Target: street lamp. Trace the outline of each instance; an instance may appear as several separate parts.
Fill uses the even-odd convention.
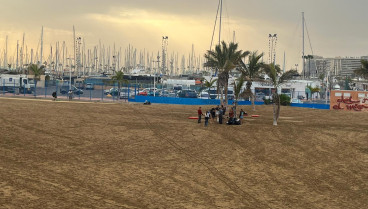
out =
[[[308,71],[308,75],[309,79],[311,74],[310,69],[310,60],[314,58],[313,55],[306,55],[302,57],[304,58],[302,59],[308,59],[309,62],[308,67],[309,71],[308,69],[309,73]],[[305,76],[305,69],[304,72],[303,71],[304,74],[304,78]]]

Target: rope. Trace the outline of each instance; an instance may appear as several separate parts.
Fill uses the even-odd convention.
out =
[[[313,49],[311,43],[310,37],[309,36],[309,32],[307,26],[306,19],[305,21],[305,25],[307,33],[309,43],[311,50],[313,56],[314,54]]]

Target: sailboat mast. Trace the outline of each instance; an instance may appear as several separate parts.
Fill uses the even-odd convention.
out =
[[[17,40],[17,52],[16,65],[16,70],[17,70],[19,66],[18,67],[19,61],[19,40]]]
[[[220,0],[220,14],[219,29],[219,44],[220,46],[221,38],[221,32],[222,18],[222,0]]]
[[[6,36],[6,44],[5,48],[4,63],[4,68],[8,68],[8,62],[7,58],[8,50],[8,36]]]
[[[305,78],[305,58],[304,60],[305,54],[305,50],[304,52],[305,48],[304,33],[304,25],[305,27],[304,20],[304,12],[302,12],[302,54],[303,65],[302,67],[304,80]]]
[[[73,36],[74,50],[73,49],[74,53],[73,62],[71,64],[69,74],[69,89],[71,89],[71,74],[73,63],[74,61],[74,67],[75,69],[76,59],[76,52],[75,54],[76,50],[76,45],[75,32],[75,28],[73,24]]]
[[[284,50],[284,54],[283,67],[283,73],[285,73],[286,63],[286,54]]]
[[[42,65],[42,63],[43,59],[42,61],[43,55],[43,27],[42,25],[41,36],[41,44],[40,59],[40,65]]]

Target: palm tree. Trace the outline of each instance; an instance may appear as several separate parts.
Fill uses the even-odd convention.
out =
[[[238,80],[233,83],[234,87],[234,95],[235,99],[234,104],[235,102],[235,108],[234,113],[236,117],[236,111],[239,98],[243,95],[241,95],[242,86],[244,85],[245,79],[244,75],[241,75]]]
[[[306,87],[310,90],[311,94],[311,100],[313,100],[313,95],[318,92],[320,92],[320,88],[318,87],[314,87],[308,86]]]
[[[271,63],[272,64],[263,65],[263,71],[269,76],[273,86],[274,86],[275,90],[275,91],[272,96],[273,100],[273,125],[277,125],[277,121],[279,117],[280,113],[280,98],[278,93],[278,89],[280,85],[289,80],[298,72],[295,70],[290,70],[284,73],[281,73],[281,69],[280,69],[279,65],[275,65]]]
[[[360,69],[354,70],[354,73],[359,76],[364,77],[362,78],[368,79],[368,60],[361,60],[362,67]]]
[[[242,60],[241,63],[241,71],[246,77],[247,82],[246,85],[246,89],[244,93],[251,98],[252,108],[253,106],[253,111],[255,111],[255,96],[252,92],[251,89],[252,83],[256,77],[258,77],[262,67],[264,63],[260,61],[264,54],[263,53],[259,54],[257,53],[259,52],[255,51],[251,53],[249,57],[249,62],[248,67]]]
[[[211,80],[214,78],[212,78],[208,81],[209,80],[205,79],[204,87],[207,88],[208,88],[209,92],[208,90],[208,100],[210,97],[210,87],[211,89],[214,85],[214,84],[217,80],[218,79]]]
[[[39,67],[37,67],[39,66],[35,64],[31,64],[29,67],[29,70],[32,71],[35,77],[35,80],[39,80],[41,75],[44,74],[44,70],[45,66],[43,65]]]
[[[238,44],[232,42],[228,44],[224,41],[220,42],[222,43],[215,47],[214,51],[210,50],[207,51],[207,54],[205,54],[205,59],[208,61],[205,63],[205,67],[211,67],[216,69],[216,73],[219,72],[218,79],[217,83],[220,90],[221,96],[221,104],[224,105],[223,96],[223,91],[225,94],[225,107],[228,103],[228,98],[227,94],[228,86],[229,75],[230,71],[236,67],[240,63],[241,59],[249,55],[248,51],[243,52],[242,50],[238,50]]]
[[[120,97],[120,93],[122,84],[124,83],[128,83],[129,82],[125,79],[124,78],[124,73],[121,71],[117,71],[119,72],[116,72],[114,76],[113,75],[111,80],[113,83],[117,82],[118,84],[118,100]]]
[[[29,67],[29,71],[32,71],[35,77],[34,76],[35,80],[35,95],[36,97],[37,81],[41,80],[40,79],[40,76],[45,72],[44,70],[45,66],[43,65],[39,67],[37,64],[31,64]]]

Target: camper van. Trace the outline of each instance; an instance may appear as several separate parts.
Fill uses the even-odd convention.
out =
[[[217,92],[217,88],[215,86],[214,88],[210,88],[208,92],[209,93],[209,97],[212,99],[220,99],[221,97],[221,93],[219,92]],[[234,95],[234,88],[232,87],[228,87],[228,100],[233,100],[235,96]],[[225,99],[225,92],[223,92],[223,99]]]
[[[35,85],[33,80],[29,79],[27,75],[15,75],[5,74],[1,74],[0,77],[0,88],[2,91],[14,93],[14,92],[21,93],[27,93],[31,94],[35,89]]]

